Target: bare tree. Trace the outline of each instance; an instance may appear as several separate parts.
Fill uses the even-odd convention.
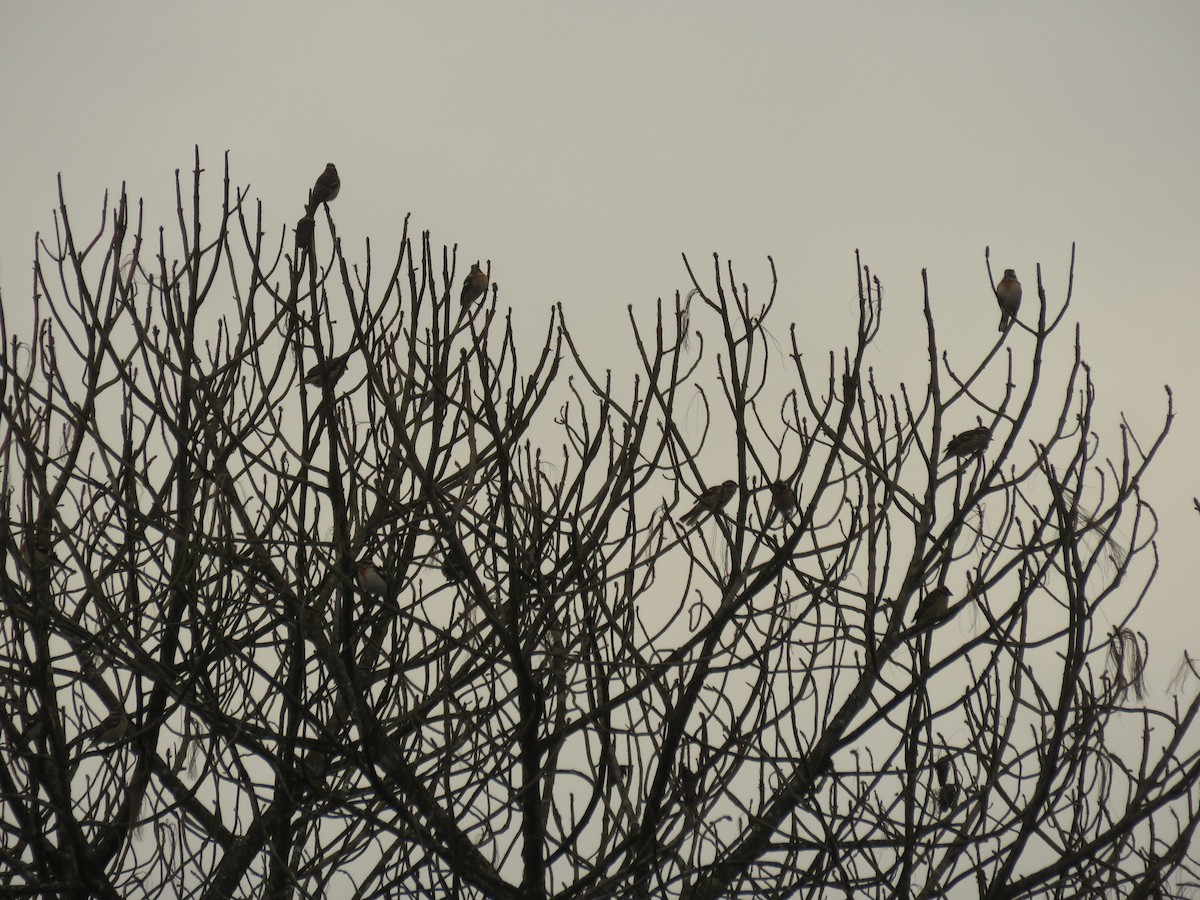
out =
[[[275,227],[225,178],[221,212],[202,208],[199,154],[189,196],[179,175],[176,234],[150,229],[123,192],[94,235],[81,239],[60,192],[54,238],[37,243],[31,335],[11,334],[6,304],[0,377],[4,541],[0,880],[5,896],[674,897],[1182,896],[1195,882],[1198,695],[1165,708],[1146,705],[1141,682],[1147,648],[1132,619],[1155,574],[1154,517],[1137,486],[1170,426],[1146,444],[1122,423],[1120,446],[1103,456],[1092,420],[1093,389],[1080,347],[1061,338],[1070,296],[1051,304],[1041,286],[985,358],[967,360],[940,345],[926,285],[928,385],[884,387],[864,362],[886,312],[879,283],[860,267],[857,328],[850,345],[816,366],[794,327],[784,349],[767,329],[781,285],[757,302],[719,259],[668,309],[629,311],[630,347],[621,357],[582,345],[556,307],[539,347],[504,315],[489,262],[468,276],[455,253],[405,232],[391,268],[351,263],[335,233],[336,169],[309,195],[298,185],[295,238]]]

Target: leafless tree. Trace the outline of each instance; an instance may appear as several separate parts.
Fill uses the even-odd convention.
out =
[[[1146,443],[1122,423],[1120,446],[1101,452],[1088,367],[1063,325],[1070,298],[1048,301],[1039,271],[1020,320],[979,360],[941,345],[926,284],[927,386],[887,385],[864,363],[887,310],[878,281],[860,266],[857,328],[847,348],[822,360],[794,327],[782,343],[771,335],[779,283],[760,301],[717,259],[708,273],[687,266],[686,302],[629,310],[630,347],[622,355],[585,345],[553,308],[541,342],[514,329],[486,261],[487,293],[473,301],[456,254],[406,230],[390,269],[343,251],[330,202],[287,234],[225,179],[220,213],[202,204],[199,153],[191,183],[177,175],[178,223],[155,231],[122,191],[95,234],[82,238],[61,194],[54,235],[37,243],[30,333],[14,334],[4,303],[0,446],[5,554],[0,682],[0,888],[5,896],[358,897],[1181,897],[1197,883],[1192,840],[1200,797],[1194,676],[1173,705],[1150,706],[1141,688],[1147,648],[1133,617],[1154,579],[1156,521],[1137,485],[1170,426]]]

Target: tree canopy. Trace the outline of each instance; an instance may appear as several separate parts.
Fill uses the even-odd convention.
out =
[[[1134,614],[1153,588],[1156,520],[1138,485],[1171,425],[1169,390],[1160,433],[1102,446],[1089,367],[1067,317],[1072,290],[1055,299],[1029,274],[1017,320],[1006,288],[996,343],[976,359],[940,340],[927,283],[923,311],[927,383],[903,384],[865,361],[892,310],[867,266],[859,265],[856,328],[840,351],[822,353],[781,320],[778,300],[797,291],[778,278],[752,290],[718,257],[704,270],[684,259],[689,288],[667,303],[630,302],[627,348],[600,348],[569,327],[570,296],[548,311],[543,332],[517,331],[495,280],[503,261],[471,261],[406,227],[392,261],[344,250],[336,231],[338,173],[323,172],[291,232],[233,187],[227,163],[220,209],[202,204],[199,154],[191,180],[177,175],[178,222],[155,229],[122,191],[94,234],[81,235],[61,191],[54,235],[38,241],[30,334],[11,332],[9,303],[0,306],[0,456],[5,550],[0,635],[0,884],[5,895],[558,898],[1182,896],[1195,882],[1198,697],[1153,706],[1140,681],[1148,649]]]

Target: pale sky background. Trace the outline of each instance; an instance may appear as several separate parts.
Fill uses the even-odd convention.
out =
[[[731,259],[758,297],[769,291],[768,253],[777,261],[782,292],[771,330],[782,340],[794,319],[814,360],[853,338],[856,247],[885,285],[885,330],[869,359],[886,384],[921,380],[920,269],[928,267],[941,339],[971,360],[994,341],[998,310],[987,286],[982,249],[991,245],[995,275],[1013,266],[1027,288],[1022,319],[1034,318],[1035,264],[1041,262],[1052,301],[1061,302],[1072,240],[1078,243],[1075,299],[1069,318],[1080,322],[1098,393],[1098,431],[1114,455],[1122,410],[1143,440],[1152,439],[1165,411],[1164,383],[1175,388],[1177,421],[1144,489],[1161,516],[1162,573],[1136,624],[1153,637],[1152,689],[1162,691],[1184,647],[1200,653],[1199,517],[1190,506],[1200,487],[1195,461],[1200,434],[1200,317],[1192,268],[1200,243],[1200,3],[1055,2],[999,3],[532,3],[16,4],[0,5],[0,197],[0,284],[11,327],[21,328],[36,229],[52,234],[56,173],[62,172],[76,221],[95,223],[104,189],[146,197],[149,223],[173,225],[174,169],[189,171],[199,143],[214,195],[227,149],[234,179],[263,202],[269,229],[294,225],[309,188],[328,160],[336,162],[344,185],[333,211],[349,257],[361,260],[364,236],[390,263],[406,212],[439,243],[459,243],[461,260],[490,259],[501,300],[536,347],[551,304],[560,300],[598,368],[622,369],[627,303],[646,311],[687,285],[680,252],[707,274],[714,250]],[[1057,337],[1058,358],[1069,358],[1071,337],[1066,329]]]

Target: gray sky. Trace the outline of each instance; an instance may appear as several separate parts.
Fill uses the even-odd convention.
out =
[[[0,12],[0,106],[5,164],[0,171],[0,288],[15,323],[28,296],[33,231],[51,232],[56,173],[62,172],[75,218],[94,223],[105,188],[146,197],[148,222],[172,223],[174,169],[189,170],[198,143],[216,195],[223,151],[230,150],[234,180],[263,202],[270,227],[295,224],[308,189],[327,161],[336,161],[344,186],[333,210],[349,256],[362,259],[362,238],[389,257],[407,212],[440,243],[458,243],[464,259],[490,259],[502,299],[539,340],[551,302],[563,301],[569,324],[624,348],[626,304],[646,310],[686,285],[680,252],[705,272],[719,251],[760,296],[769,289],[768,253],[780,269],[781,297],[772,329],[782,341],[793,319],[815,357],[852,339],[855,248],[885,283],[885,330],[870,361],[889,383],[921,373],[920,268],[928,267],[942,342],[957,345],[964,361],[991,346],[998,316],[986,282],[982,248],[991,244],[995,274],[1013,266],[1026,286],[1025,318],[1031,311],[1038,261],[1053,300],[1062,300],[1071,241],[1079,245],[1072,319],[1079,322],[1097,386],[1100,434],[1115,454],[1121,411],[1147,440],[1162,420],[1164,383],[1175,388],[1178,418],[1145,490],[1162,518],[1163,571],[1139,624],[1155,637],[1154,687],[1161,689],[1188,636],[1178,629],[1180,610],[1195,622],[1200,519],[1190,506],[1200,487],[1194,461],[1200,434],[1200,320],[1189,263],[1200,246],[1200,53],[1200,6],[1193,2],[861,3],[325,4],[6,4]],[[600,343],[591,359],[620,369],[620,357]],[[1062,333],[1059,355],[1070,355],[1070,335]]]

